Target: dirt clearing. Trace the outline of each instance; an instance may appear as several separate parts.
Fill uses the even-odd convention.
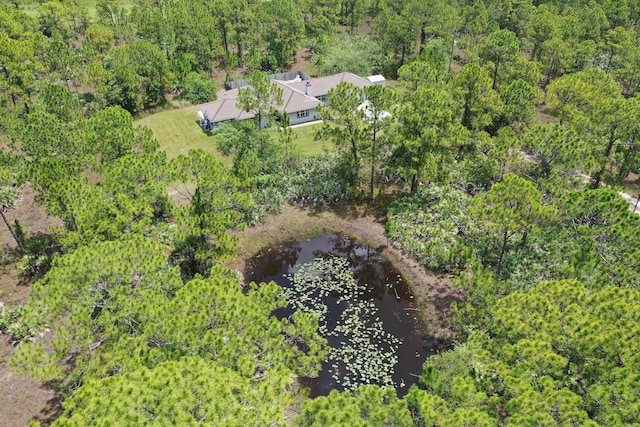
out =
[[[8,337],[0,334],[0,427],[12,427],[25,426],[32,420],[38,420],[44,425],[49,425],[60,412],[60,402],[53,391],[45,384],[32,380],[26,376],[16,374],[8,365],[9,360],[15,351],[15,347],[10,342]],[[7,307],[12,307],[26,303],[29,297],[30,285],[22,276],[17,264],[19,256],[16,251],[17,246],[5,224],[0,221],[0,301]],[[34,194],[29,186],[23,187],[15,209],[5,213],[7,220],[12,224],[17,219],[21,222],[28,236],[48,232],[50,226],[61,225],[59,221],[47,215],[42,206],[34,202]]]

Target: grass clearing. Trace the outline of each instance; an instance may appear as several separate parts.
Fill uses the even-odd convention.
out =
[[[413,92],[410,88],[404,85],[400,82],[397,80],[386,79],[386,87],[393,92],[395,92],[400,98],[404,98],[412,92]]]
[[[95,20],[97,17],[97,0],[76,0],[79,5],[86,8],[88,16],[91,20]],[[34,1],[30,1],[21,4],[21,8],[28,14],[32,16],[38,16],[39,14],[37,8],[44,2]],[[117,5],[129,11],[132,8],[134,4],[132,0],[124,0]]]
[[[218,160],[227,166],[231,165],[232,159],[224,156],[217,150],[215,135],[208,135],[198,126],[197,106],[191,106],[183,108],[168,110],[149,115],[136,121],[136,125],[145,125],[152,129],[154,135],[159,142],[161,149],[167,152],[168,158],[174,158],[181,154],[185,154],[192,149],[201,149],[215,155]],[[323,152],[323,147],[327,144],[315,140],[315,133],[321,124],[312,125],[293,128],[293,142],[300,150],[302,154],[309,155],[319,154]],[[279,133],[275,127],[267,130],[274,140],[279,139]]]
[[[316,140],[315,135],[322,123],[317,124],[292,128],[293,140],[293,144],[299,148],[302,154],[307,155],[314,155],[324,153],[324,147],[328,144],[324,141]],[[274,140],[278,140],[280,136],[279,132],[277,128],[271,128],[266,131],[271,135]]]
[[[207,152],[214,154],[222,161],[222,156],[217,152],[215,141],[215,137],[208,135],[200,128],[198,123],[197,106],[163,111],[145,117],[136,121],[137,125],[145,125],[152,129],[154,135],[159,142],[162,150],[166,151],[169,158],[174,158],[181,154],[185,154],[192,149],[201,149]]]

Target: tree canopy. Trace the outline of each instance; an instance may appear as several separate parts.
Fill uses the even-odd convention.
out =
[[[0,3],[0,215],[9,233],[0,258],[20,271],[31,296],[26,304],[0,304],[0,330],[18,347],[10,365],[53,384],[64,408],[55,425],[113,424],[518,426],[523,425],[634,425],[639,423],[640,225],[636,201],[640,166],[640,8],[636,1],[549,1],[285,0],[161,0],[42,1],[11,0]],[[353,275],[322,270],[321,266],[342,266],[337,259],[291,275],[300,294],[291,294],[273,283],[245,284],[241,274],[222,266],[236,255],[237,233],[281,211],[286,203],[375,215],[384,222],[387,241],[428,271],[452,281],[462,298],[451,305],[450,334],[456,339],[427,360],[407,396],[397,396],[390,378],[396,359],[390,349],[396,341],[377,323],[339,325],[352,340],[329,350],[323,312],[305,310],[303,302],[317,294],[357,286]],[[209,145],[171,155],[140,119],[161,110],[213,101],[224,81],[245,79],[247,84],[238,89],[237,107],[255,118],[255,123],[227,122],[207,136]],[[346,72],[386,75],[387,86],[341,83],[319,99],[322,120],[300,150],[288,122],[277,110],[284,108],[283,90],[266,73],[303,71],[312,76]],[[332,378],[347,391],[311,398],[301,389],[297,377],[312,376],[341,357],[344,362]],[[34,227],[22,203],[29,194],[58,225],[48,230]],[[370,310],[355,297],[344,301],[352,312]],[[315,285],[320,274],[329,277],[327,290]],[[291,316],[277,317],[284,307],[291,308]],[[181,129],[169,137],[182,144]]]

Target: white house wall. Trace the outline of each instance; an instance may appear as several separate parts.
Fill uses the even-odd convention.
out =
[[[310,109],[307,117],[299,117],[297,112],[292,113],[288,113],[289,120],[291,125],[298,124],[320,119],[320,113],[315,109]]]

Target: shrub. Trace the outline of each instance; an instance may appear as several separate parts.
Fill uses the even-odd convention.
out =
[[[296,203],[303,205],[323,206],[333,204],[351,198],[353,194],[353,189],[349,184],[349,174],[345,172],[345,165],[338,159],[325,155],[319,155],[310,157],[302,161],[299,169],[291,174],[291,181],[289,199]]]
[[[203,73],[190,72],[185,78],[183,82],[183,88],[182,95],[184,99],[194,104],[209,102],[217,99],[217,89],[213,80]]]
[[[39,312],[31,309],[27,309],[23,306],[18,306],[11,308],[6,308],[0,302],[0,333],[10,335],[12,344],[16,345],[23,340],[33,337],[46,327],[43,319]]]
[[[466,211],[468,197],[462,191],[447,187],[432,187],[419,190],[416,194],[396,201],[389,209],[386,230],[387,236],[398,246],[428,268],[441,272],[451,272],[465,267],[470,261],[473,250],[464,244],[464,237],[470,226],[470,220]]]

